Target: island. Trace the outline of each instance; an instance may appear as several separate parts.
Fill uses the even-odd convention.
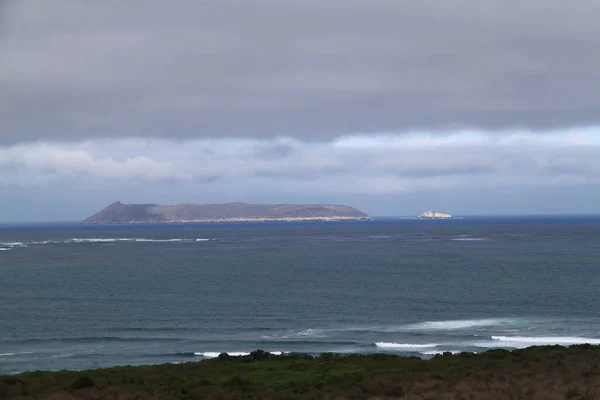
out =
[[[81,222],[85,224],[125,224],[148,223],[188,223],[211,222],[260,222],[283,221],[287,222],[302,221],[331,221],[354,220],[370,220],[368,215],[352,207],[342,205],[320,204],[259,204],[237,203],[209,204],[182,204],[168,205],[146,204],[125,204],[118,201]]]
[[[450,214],[433,211],[427,211],[421,214],[420,214],[418,218],[421,219],[451,219],[454,217]]]

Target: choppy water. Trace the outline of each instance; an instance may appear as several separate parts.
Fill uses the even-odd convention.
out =
[[[258,348],[274,352],[322,352],[363,353],[386,352],[424,356],[446,351],[482,351],[493,347],[514,348],[547,344],[600,343],[600,218],[497,218],[444,221],[380,220],[368,222],[138,226],[23,225],[0,226],[0,374],[39,369],[81,369],[108,366],[193,361],[225,352],[243,354]]]

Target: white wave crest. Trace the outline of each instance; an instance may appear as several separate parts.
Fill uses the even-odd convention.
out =
[[[459,237],[457,238],[452,238],[449,240],[456,241],[485,241],[490,240],[486,238],[470,237]]]
[[[194,354],[197,356],[201,356],[207,358],[215,358],[222,354],[221,352],[195,352]],[[230,356],[246,356],[250,354],[249,352],[222,352],[227,354]]]
[[[321,338],[327,336],[327,331],[320,329],[305,329],[299,331],[293,330],[289,330],[284,333],[278,333],[274,334],[262,335],[261,338],[271,340],[299,339],[306,338]]]
[[[407,330],[457,330],[480,327],[499,326],[515,322],[511,319],[499,318],[497,319],[484,319],[462,320],[431,321],[426,321],[421,323],[417,323],[404,326],[403,328]]]
[[[420,344],[400,343],[377,342],[375,344],[377,348],[396,349],[409,349],[428,348],[435,347],[439,345],[439,344],[434,343],[426,344]]]
[[[180,238],[174,239],[154,239],[138,238],[134,238],[136,239],[131,239],[131,241],[136,242],[152,242],[161,243],[166,242],[164,243],[173,242],[182,242],[193,241],[190,239],[178,239]]]
[[[533,337],[513,336],[515,337],[507,336],[491,336],[492,340],[503,344],[503,342],[528,346],[535,345],[563,345],[586,344],[600,344],[600,339],[596,338],[574,337],[554,337],[550,336],[546,337]]]
[[[15,353],[0,353],[0,357],[4,357],[13,356],[17,354]]]
[[[93,243],[134,243],[138,242],[143,243],[195,243],[212,241],[217,240],[212,238],[173,238],[165,239],[143,238],[71,238],[73,239],[55,240],[32,241],[26,243],[20,242],[0,243],[0,245],[7,248],[20,247],[28,247],[28,245],[45,245],[68,244]]]
[[[320,337],[324,335],[324,334],[323,330],[317,329],[306,329],[296,333],[297,338],[298,337]]]
[[[77,238],[73,238],[70,242],[77,243],[105,243],[121,241],[129,241],[133,239],[108,238],[82,238],[84,239]]]
[[[9,251],[13,249],[10,248],[0,248],[0,251]]]
[[[463,351],[457,350],[433,350],[431,351],[426,351],[420,352],[421,354],[426,355],[437,355],[449,352],[453,354],[459,354]]]
[[[5,243],[0,243],[0,246],[9,247],[26,247],[26,244],[22,242],[7,242]]]
[[[220,354],[225,353],[231,356],[237,357],[238,356],[246,356],[250,355],[250,352],[194,352],[194,355],[199,356],[206,358],[215,358],[219,356]],[[283,354],[287,352],[277,351],[272,351],[267,353],[277,356],[278,356]]]
[[[186,243],[210,241],[215,239],[198,238],[200,239],[192,238],[175,238],[165,239],[143,238],[74,238],[69,242],[76,243],[103,243],[126,242],[137,242],[160,243]],[[49,243],[56,243],[54,242],[46,242]]]

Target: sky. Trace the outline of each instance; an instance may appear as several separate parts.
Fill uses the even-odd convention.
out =
[[[461,215],[549,214],[600,214],[600,24],[600,3],[595,0],[453,0],[200,0],[144,0],[91,2],[86,0],[0,0],[0,221],[76,221],[117,200],[129,203],[216,203],[232,201],[263,203],[335,203],[352,205],[373,216],[414,215],[429,209]]]

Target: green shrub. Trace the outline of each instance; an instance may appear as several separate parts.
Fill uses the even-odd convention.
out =
[[[92,387],[95,385],[93,380],[88,376],[87,375],[84,375],[80,376],[71,384],[70,389],[73,390],[77,390],[85,388]]]

